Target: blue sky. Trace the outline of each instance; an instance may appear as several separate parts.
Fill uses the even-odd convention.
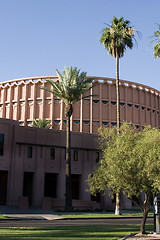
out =
[[[157,30],[160,23],[160,0],[136,0],[132,1],[124,0],[38,0],[0,0],[0,31],[1,35],[0,40],[0,81],[5,81],[13,79],[37,76],[54,75],[56,74],[55,70],[57,69],[61,72],[65,66],[76,66],[82,70],[87,72],[87,75],[115,78],[115,60],[106,51],[99,41],[100,35],[100,31],[105,27],[105,23],[110,24],[114,15],[118,18],[122,16],[126,19],[130,20],[132,26],[134,26],[143,35],[137,39],[138,45],[131,50],[128,49],[125,55],[120,61],[120,78],[126,80],[136,82],[147,85],[160,90],[160,79],[159,75],[160,63],[160,59],[154,59],[152,45],[149,44],[151,40],[149,37]]]

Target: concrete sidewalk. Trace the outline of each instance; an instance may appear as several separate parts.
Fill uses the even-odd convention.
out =
[[[0,206],[0,215],[3,215],[8,217],[12,219],[21,220],[25,220],[23,219],[30,220],[51,220],[64,219],[61,217],[56,215],[55,216],[53,211],[45,210],[44,210],[40,208],[33,207],[28,209],[29,210],[21,210],[15,207],[5,206]]]

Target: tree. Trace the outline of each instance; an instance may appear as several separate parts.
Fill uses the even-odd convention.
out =
[[[156,38],[151,42],[156,41],[156,45],[154,47],[154,54],[155,58],[160,57],[160,25],[158,25],[158,30],[154,32],[154,36],[152,37]]]
[[[100,41],[104,46],[104,47],[108,52],[110,54],[116,59],[116,86],[117,106],[117,127],[119,132],[120,124],[120,99],[119,78],[119,59],[124,56],[127,47],[131,49],[132,49],[133,45],[133,40],[135,40],[135,36],[136,30],[132,27],[130,26],[130,22],[122,17],[118,19],[115,17],[113,17],[111,25],[108,25],[108,27],[102,30],[102,34],[100,40]],[[119,197],[117,194],[116,199],[116,209],[115,214],[118,215],[120,214]]]
[[[124,123],[120,128],[120,132],[121,133],[117,134],[117,128],[109,129],[108,128],[100,130],[101,144],[103,153],[103,157],[98,167],[88,179],[89,189],[90,193],[95,195],[96,193],[109,188],[111,191],[112,196],[116,193],[120,193],[120,191],[127,195],[129,199],[133,201],[141,210],[143,214],[143,219],[141,225],[140,231],[142,234],[145,233],[145,224],[152,200],[152,196],[157,194],[160,190],[160,130],[146,126],[143,131],[137,133],[134,126],[132,124]],[[144,193],[145,198],[144,201],[141,197],[141,193]]]
[[[49,129],[51,126],[51,121],[46,119],[37,119],[39,120],[34,119],[32,124],[31,127],[44,128],[45,128]]]
[[[65,67],[64,72],[63,70],[62,74],[57,70],[56,70],[58,77],[58,81],[46,80],[51,86],[51,89],[45,88],[41,88],[51,93],[55,96],[61,99],[65,104],[65,114],[67,122],[66,129],[66,184],[65,205],[65,210],[68,211],[72,211],[72,195],[71,174],[71,142],[70,123],[70,119],[72,115],[73,111],[73,103],[78,101],[82,98],[89,97],[87,96],[81,96],[85,93],[92,87],[92,83],[93,79],[89,78],[86,77],[87,72],[80,72],[75,66],[74,68],[70,67]]]

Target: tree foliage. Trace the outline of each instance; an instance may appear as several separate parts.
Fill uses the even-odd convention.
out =
[[[154,37],[153,35],[154,39],[152,42],[155,41],[156,43],[156,45],[154,47],[154,54],[155,58],[156,58],[160,57],[160,25],[158,25],[158,30],[154,32]]]
[[[119,193],[121,191],[129,197],[133,202],[137,204],[143,213],[143,219],[141,227],[141,233],[145,232],[144,228],[148,212],[149,211],[152,199],[152,196],[157,194],[160,190],[160,130],[146,126],[143,131],[136,132],[134,125],[125,123],[120,127],[120,132],[121,133],[117,134],[117,128],[110,129],[105,127],[105,129],[101,128],[99,133],[100,137],[101,145],[103,153],[103,157],[98,167],[88,179],[89,187],[89,191],[93,194],[109,188],[112,194]],[[141,198],[141,193],[145,193],[145,199],[144,202]]]
[[[46,119],[37,119],[39,120],[34,119],[32,125],[31,124],[32,127],[41,128],[48,128],[48,130],[51,126],[51,121]]]
[[[126,20],[122,17],[118,19],[114,16],[112,20],[112,24],[102,30],[100,41],[108,52],[110,54],[115,58],[117,57],[122,58],[125,52],[127,46],[128,47],[131,49],[133,46],[133,40],[135,39],[135,35],[136,31],[131,25],[130,27],[130,21]]]
[[[80,72],[80,69],[77,69],[77,67],[72,68],[74,67],[70,66],[72,67],[67,67],[63,70],[62,74],[57,70],[56,70],[58,77],[58,81],[53,81],[49,79],[45,81],[51,86],[51,90],[50,88],[41,88],[51,93],[55,96],[61,99],[65,104],[65,114],[67,123],[66,126],[66,183],[65,204],[65,210],[68,211],[72,211],[72,193],[71,172],[71,144],[70,123],[70,117],[72,116],[73,110],[73,104],[82,98],[85,98],[89,96],[83,96],[83,94],[87,92],[93,86],[92,83],[93,79],[89,78],[86,77],[87,72]]]

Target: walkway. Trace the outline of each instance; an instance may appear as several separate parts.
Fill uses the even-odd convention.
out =
[[[0,206],[0,215],[3,215],[15,220],[51,220],[62,219],[61,217],[54,215],[54,212],[52,211],[44,210],[40,208],[36,208],[36,207],[28,209],[29,210],[21,210],[15,207],[4,206]]]

